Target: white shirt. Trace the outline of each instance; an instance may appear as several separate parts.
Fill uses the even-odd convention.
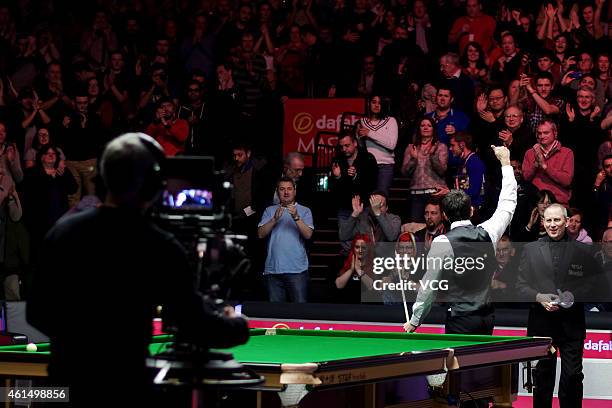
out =
[[[502,166],[502,189],[499,196],[498,205],[496,210],[490,219],[477,226],[482,228],[489,234],[495,251],[497,243],[507,228],[511,221],[517,204],[517,183],[514,177],[513,169],[510,165]],[[413,312],[410,322],[413,326],[418,327],[427,315],[435,298],[436,292],[428,286],[426,289],[420,288],[415,302],[413,306]],[[453,249],[446,235],[439,235],[432,241],[432,245],[427,257],[443,259],[454,257]],[[440,268],[429,268],[423,277],[423,281],[435,281],[441,279],[442,271]],[[454,221],[451,225],[451,230],[462,226],[472,225],[471,220]]]

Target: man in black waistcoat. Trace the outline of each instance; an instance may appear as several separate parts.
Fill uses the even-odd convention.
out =
[[[583,344],[586,334],[584,304],[578,301],[590,299],[596,301],[607,295],[599,290],[607,290],[607,282],[595,260],[593,247],[570,239],[566,232],[568,221],[566,208],[559,204],[553,204],[544,211],[544,225],[547,235],[539,240],[526,245],[523,251],[517,283],[517,289],[521,296],[534,303],[530,307],[527,335],[552,337],[554,346],[561,351],[561,372],[558,395],[561,408],[582,407],[583,385],[582,361],[583,353]],[[551,353],[548,358],[538,361],[534,374],[534,407],[552,407],[556,365],[556,353]],[[574,299],[565,297],[570,291]]]
[[[495,247],[499,239],[509,225],[517,203],[517,185],[510,162],[510,154],[508,148],[491,146],[502,167],[502,188],[496,210],[490,219],[477,226],[473,225],[469,219],[473,212],[469,196],[460,190],[453,190],[443,199],[443,210],[451,225],[449,232],[434,239],[427,260],[428,268],[423,280],[434,281],[448,278],[448,291],[441,293],[428,288],[419,290],[411,319],[403,326],[407,332],[413,332],[421,324],[428,313],[437,294],[443,295],[450,304],[446,322],[446,333],[483,334],[493,334],[493,308],[489,301],[490,284],[495,268]],[[482,267],[467,268],[467,264],[459,266],[459,259],[465,260],[470,259]],[[438,260],[443,260],[446,267],[448,260],[453,261],[454,268],[439,267]]]

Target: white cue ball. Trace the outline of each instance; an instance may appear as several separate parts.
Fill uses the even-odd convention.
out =
[[[32,343],[30,343],[26,346],[26,350],[29,352],[35,352],[37,351],[37,347],[36,344]]]

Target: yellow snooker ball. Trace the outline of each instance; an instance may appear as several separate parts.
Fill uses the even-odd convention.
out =
[[[32,343],[30,343],[26,346],[26,350],[29,352],[35,352],[37,351],[37,347],[36,344]]]

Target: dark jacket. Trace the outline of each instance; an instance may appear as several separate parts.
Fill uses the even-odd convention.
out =
[[[346,156],[340,152],[333,160],[341,167],[341,175],[339,179],[331,175],[330,178],[330,191],[334,194],[336,202],[340,209],[352,209],[351,199],[355,195],[359,195],[364,206],[368,205],[369,195],[375,190],[377,181],[378,169],[376,160],[373,155],[365,149],[360,147],[356,158],[353,164],[356,170],[356,175],[353,179],[347,173],[349,166]]]
[[[607,288],[607,284],[601,284],[605,278],[600,267],[595,260],[592,247],[566,238],[558,242],[554,242],[547,236],[537,241],[528,244],[524,247],[519,268],[519,276],[517,282],[517,291],[520,296],[528,301],[534,302],[538,293],[547,294],[557,294],[557,290],[573,292],[576,302],[571,307],[567,308],[560,307],[558,311],[549,312],[539,303],[531,304],[528,323],[528,335],[553,337],[553,340],[566,339],[584,339],[586,332],[584,306],[581,302],[596,300],[606,295],[597,291]],[[558,269],[554,271],[552,256],[552,245],[561,245]]]
[[[236,189],[236,177],[247,171],[251,172],[250,194],[251,200],[250,205],[252,210],[258,214],[254,217],[259,219],[266,207],[270,205],[274,189],[274,183],[269,165],[264,159],[252,158],[241,168],[237,168],[234,164],[226,169],[226,178],[235,185],[234,190]],[[244,216],[245,215],[241,208],[234,208],[234,201],[238,192],[234,191],[234,199],[231,208],[235,211],[234,215]]]
[[[151,386],[145,367],[156,305],[163,305],[163,318],[166,329],[177,327],[179,339],[210,347],[223,348],[245,343],[248,338],[247,321],[240,319],[229,319],[219,312],[194,289],[193,278],[184,250],[169,233],[162,231],[136,211],[120,208],[102,207],[85,211],[62,220],[51,230],[45,239],[42,268],[37,270],[27,308],[28,322],[49,336],[51,340],[49,375],[51,384],[70,384],[70,402],[75,406],[113,406],[115,396],[99,394],[93,402],[91,397],[100,382],[112,375],[114,384],[132,389],[124,402],[130,404],[145,400]],[[121,336],[121,341],[108,342],[105,336],[100,336],[100,322],[108,322]],[[83,356],[94,348],[104,364],[92,365]]]

